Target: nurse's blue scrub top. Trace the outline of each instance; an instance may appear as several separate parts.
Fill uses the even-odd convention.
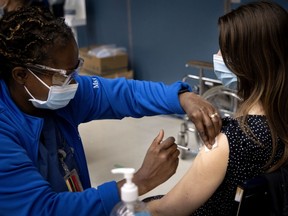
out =
[[[64,179],[64,177],[66,174],[62,165],[60,158],[63,157],[63,154],[59,154],[59,150],[65,151],[66,155],[64,159],[63,158],[64,162],[70,171],[74,169],[79,173],[77,165],[74,157],[74,153],[73,148],[69,147],[56,126],[55,122],[52,115],[48,115],[48,116],[44,118],[44,123],[40,138],[38,158],[37,167],[43,178],[47,180],[51,185],[53,191],[58,192],[69,191]]]

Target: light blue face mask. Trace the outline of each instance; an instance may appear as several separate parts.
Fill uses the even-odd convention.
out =
[[[235,74],[228,69],[223,60],[222,56],[218,55],[219,54],[214,54],[213,56],[214,72],[217,77],[222,83],[225,86],[233,90],[236,90],[237,88],[237,78]]]
[[[70,100],[74,98],[76,92],[78,87],[78,83],[74,84],[68,84],[60,86],[56,86],[56,85],[49,86],[44,82],[35,74],[30,70],[30,73],[34,76],[45,86],[49,89],[49,92],[48,97],[46,101],[36,99],[30,92],[27,88],[28,87],[24,86],[25,89],[32,99],[29,99],[36,108],[53,110],[62,108],[66,106],[70,101]]]

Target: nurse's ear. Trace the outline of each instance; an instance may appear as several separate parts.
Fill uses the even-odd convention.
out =
[[[11,74],[12,72],[12,79],[16,80],[14,81],[22,85],[25,84],[26,81],[29,75],[28,74],[28,70],[26,68],[22,67],[18,66],[20,67],[17,67],[13,68]]]

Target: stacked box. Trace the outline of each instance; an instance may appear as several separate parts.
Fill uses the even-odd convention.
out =
[[[89,50],[95,48],[95,46],[90,47],[81,48],[80,47],[79,52],[80,57],[84,59],[84,64],[81,70],[81,73],[93,75],[98,75],[107,77],[120,76],[123,72],[123,74],[127,74],[129,72],[128,69],[128,58],[127,54],[123,53],[115,55],[115,56],[100,58],[97,57],[88,53]]]

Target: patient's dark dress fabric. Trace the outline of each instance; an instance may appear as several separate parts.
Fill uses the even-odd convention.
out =
[[[250,130],[250,134],[253,133],[253,138],[249,136],[240,128],[238,120],[229,117],[223,119],[222,133],[225,133],[228,139],[229,145],[229,158],[226,176],[225,177],[222,183],[210,199],[202,206],[198,210],[191,215],[196,216],[204,216],[231,215],[237,185],[264,172],[263,167],[270,158],[272,148],[272,144],[269,127],[265,116],[251,115],[247,119]],[[278,150],[273,162],[276,162],[283,155],[284,145],[278,140]]]

